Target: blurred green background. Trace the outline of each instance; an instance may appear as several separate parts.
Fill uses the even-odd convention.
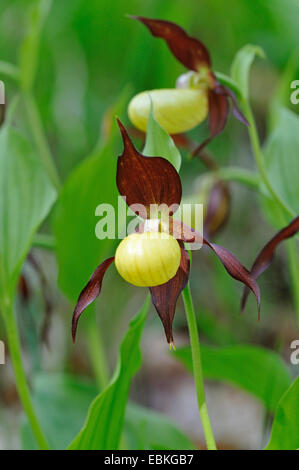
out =
[[[124,16],[129,13],[166,19],[177,22],[190,33],[202,39],[211,52],[214,69],[227,73],[235,53],[246,43],[258,44],[265,50],[268,61],[261,65],[260,75],[252,84],[253,94],[261,99],[264,106],[279,72],[283,70],[291,55],[298,46],[297,24],[298,16],[298,2],[291,0],[283,4],[277,0],[269,1],[231,0],[225,4],[219,0],[213,2],[189,0],[183,3],[177,0],[149,1],[127,0],[105,1],[91,0],[87,2],[76,0],[69,2],[54,1],[43,33],[38,72],[35,88],[42,115],[60,170],[67,174],[76,162],[89,152],[97,139],[102,115],[127,83],[132,84],[134,91],[173,86],[178,75],[184,68],[171,56],[165,44],[152,38],[142,27]],[[1,59],[16,62],[18,58],[18,46],[24,34],[26,13],[31,1],[11,1],[1,0],[1,40],[0,49]],[[72,138],[75,132],[76,139]]]
[[[178,23],[190,33],[203,41],[210,51],[214,70],[229,74],[230,66],[237,51],[247,43],[260,45],[266,53],[266,60],[257,59],[251,74],[251,98],[262,141],[267,132],[270,101],[290,60],[299,48],[298,26],[299,4],[296,0],[281,1],[277,0],[213,0],[74,0],[62,2],[54,0],[42,36],[34,91],[51,149],[62,179],[66,180],[76,166],[91,153],[100,137],[103,116],[126,87],[131,85],[131,95],[144,90],[174,86],[177,76],[185,70],[172,56],[164,43],[151,37],[143,26],[127,18],[126,13],[171,20]],[[285,250],[281,247],[270,271],[260,281],[263,297],[262,320],[257,324],[254,299],[250,299],[245,315],[240,317],[238,312],[241,287],[228,277],[213,255],[204,253],[194,256],[191,280],[202,340],[211,344],[228,345],[243,342],[258,344],[277,350],[288,360],[290,342],[296,337],[297,331]],[[28,275],[35,288],[31,307],[32,319],[20,315],[23,340],[31,368],[60,372],[64,370],[81,375],[92,375],[86,354],[86,344],[82,341],[74,352],[70,343],[69,326],[72,308],[57,288],[57,268],[54,256],[35,250],[54,301],[49,350],[44,350],[41,365],[37,346],[29,328],[41,322],[38,312],[42,304],[41,287],[28,267]],[[232,202],[229,222],[216,241],[234,252],[246,266],[250,266],[257,252],[276,230],[267,222],[254,192],[235,183],[231,183]],[[100,320],[111,365],[114,365],[120,339],[127,327],[127,321],[140,306],[145,293],[124,284],[113,272],[107,275],[106,287],[102,294]],[[178,391],[169,390],[154,350],[157,343],[165,357],[165,367],[169,365],[166,347],[158,318],[151,314],[145,340],[146,356],[144,370],[134,385],[133,395],[139,402],[164,411],[179,421],[182,416],[165,400],[165,395],[173,393],[173,401],[178,400]],[[19,46],[25,34],[27,12],[35,2],[20,0],[0,0],[0,60],[17,63]],[[210,147],[219,163],[254,169],[246,128],[230,118],[228,128]],[[189,162],[185,156],[181,172],[185,197],[192,192],[195,177],[200,178],[207,171],[199,160]],[[1,415],[0,447],[16,447],[15,424],[3,410]],[[0,377],[2,401],[6,408],[17,407],[10,376]],[[185,338],[186,322],[179,302],[174,327],[178,337]],[[223,446],[242,446],[241,427],[231,432]],[[248,447],[258,446],[254,431],[262,426],[260,413],[256,412]],[[169,384],[176,383],[175,376],[189,387],[188,379],[172,365]],[[5,78],[8,105],[16,92],[15,83]],[[208,130],[203,126],[191,133],[196,140]],[[210,401],[218,401],[217,391],[212,385]],[[20,113],[18,126],[27,130]],[[238,413],[238,398],[235,397],[236,409],[233,403],[228,405]],[[183,424],[191,436],[190,420]],[[299,72],[294,66],[292,73],[294,80]],[[286,103],[294,112],[298,112],[296,106]],[[10,432],[2,431],[8,421]],[[184,401],[179,401],[184,415]],[[49,221],[42,229],[49,230]],[[85,256],[83,251],[74,255]]]

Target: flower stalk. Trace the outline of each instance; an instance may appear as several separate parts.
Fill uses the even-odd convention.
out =
[[[193,305],[192,297],[189,282],[182,293],[185,309],[188,325],[192,355],[193,373],[197,397],[198,406],[206,442],[207,448],[209,450],[217,450],[216,444],[211,425],[206,402],[201,356],[196,317]]]
[[[3,315],[6,331],[11,361],[14,371],[17,390],[24,410],[27,416],[29,423],[38,445],[41,450],[45,450],[49,449],[48,443],[39,423],[30,394],[30,393],[22,360],[20,340],[16,321],[11,301],[5,305],[2,306]]]
[[[281,199],[269,181],[265,167],[263,155],[259,140],[258,134],[254,117],[250,106],[247,101],[243,100],[243,107],[245,115],[249,123],[249,127],[248,130],[253,151],[256,163],[262,180],[264,184],[269,192],[271,196],[280,208],[290,216],[293,217],[296,215]]]

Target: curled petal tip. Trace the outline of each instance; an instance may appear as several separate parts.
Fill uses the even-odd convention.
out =
[[[76,332],[72,332],[72,340],[73,344],[75,344],[76,334]]]
[[[107,259],[99,265],[93,273],[88,282],[80,294],[76,305],[74,311],[72,321],[72,332],[73,344],[75,340],[78,322],[81,315],[88,305],[89,305],[97,298],[101,291],[102,283],[104,275],[107,269],[115,259],[112,257]]]
[[[76,337],[77,327],[79,316],[75,308],[73,315],[72,324],[72,341],[74,345],[75,343]]]

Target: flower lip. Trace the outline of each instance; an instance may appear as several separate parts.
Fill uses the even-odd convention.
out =
[[[148,118],[152,104],[156,120],[170,134],[175,134],[189,131],[197,126],[206,119],[208,112],[208,100],[206,90],[199,88],[174,88],[172,89],[160,89],[141,92],[134,96],[130,102],[128,108],[128,114],[131,121],[135,127],[142,131],[146,131]]]
[[[146,232],[142,233],[133,233],[121,241],[116,251],[115,258],[116,267],[119,273],[125,280],[133,285],[147,287],[157,286],[165,283],[175,276],[180,264],[181,252],[178,242],[171,235],[160,232]]]

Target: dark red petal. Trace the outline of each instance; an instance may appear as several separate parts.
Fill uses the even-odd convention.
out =
[[[232,105],[232,112],[235,117],[241,122],[246,125],[249,126],[249,122],[248,121],[240,109],[237,102],[236,97],[234,93],[229,87],[222,85],[218,85],[217,88],[218,92],[222,93],[229,97],[231,99]]]
[[[173,339],[172,326],[177,300],[188,281],[190,265],[189,255],[184,248],[182,243],[180,243],[181,247],[181,261],[180,266],[175,276],[166,283],[161,285],[149,288],[151,295],[152,301],[162,321],[168,343],[173,343]]]
[[[251,274],[239,261],[234,255],[222,246],[210,243],[204,238],[204,243],[212,249],[216,254],[224,266],[226,270],[232,277],[246,285],[254,294],[256,298],[257,302],[258,310],[258,319],[260,316],[260,291],[258,286],[254,278]]]
[[[203,43],[195,38],[191,37],[179,26],[171,22],[162,20],[151,19],[139,16],[131,16],[132,18],[141,22],[149,29],[153,36],[164,39],[175,57],[186,67],[197,72],[202,66],[210,67],[211,64],[209,52]]]
[[[251,271],[251,276],[256,279],[268,268],[272,261],[277,247],[280,243],[289,238],[295,235],[299,230],[299,215],[294,219],[293,219],[289,225],[279,231],[264,247],[260,252],[253,264]],[[241,302],[241,310],[243,310],[246,304],[247,299],[249,291],[245,286]]]
[[[229,108],[229,104],[228,99],[226,95],[220,94],[215,91],[210,89],[208,92],[209,106],[209,121],[210,137],[200,144],[192,153],[193,157],[199,154],[203,149],[207,145],[212,141],[212,139],[222,132],[226,124],[228,118]]]
[[[90,304],[97,298],[101,291],[103,277],[107,269],[115,259],[112,257],[107,259],[98,266],[91,276],[87,284],[84,288],[80,294],[76,305],[74,311],[72,321],[72,333],[73,341],[75,341],[77,326],[79,318],[86,307]]]
[[[209,90],[209,124],[211,136],[212,138],[221,133],[225,126],[227,121],[229,110],[229,104],[227,98],[227,96],[219,93],[215,90]]]
[[[229,103],[228,98],[231,98],[232,108],[232,112],[235,117],[244,124],[249,126],[249,123],[238,106],[235,94],[228,87],[221,85],[215,80],[215,87],[209,90],[209,121],[210,137],[208,138],[201,144],[193,150],[192,155],[193,157],[198,155],[213,139],[215,137],[221,133],[226,125],[229,112]]]
[[[181,201],[182,189],[180,178],[174,166],[167,160],[161,157],[145,157],[136,150],[127,133],[122,123],[118,120],[118,124],[120,128],[124,145],[124,150],[122,155],[118,157],[117,174],[116,179],[118,189],[121,195],[126,198],[128,206],[135,204],[144,206],[146,210],[146,214],[137,210],[133,210],[139,215],[144,218],[149,218],[149,213],[150,205],[158,205],[175,206],[169,215],[176,211]]]
[[[251,274],[239,261],[234,255],[222,246],[211,243],[197,231],[174,219],[173,222],[172,233],[175,237],[180,239],[185,242],[190,242],[192,235],[194,243],[200,243],[202,242],[214,251],[230,276],[244,284],[253,292],[257,300],[258,310],[258,317],[260,312],[260,291],[255,279]],[[183,224],[183,230],[181,229]],[[181,231],[182,235],[180,236]]]

